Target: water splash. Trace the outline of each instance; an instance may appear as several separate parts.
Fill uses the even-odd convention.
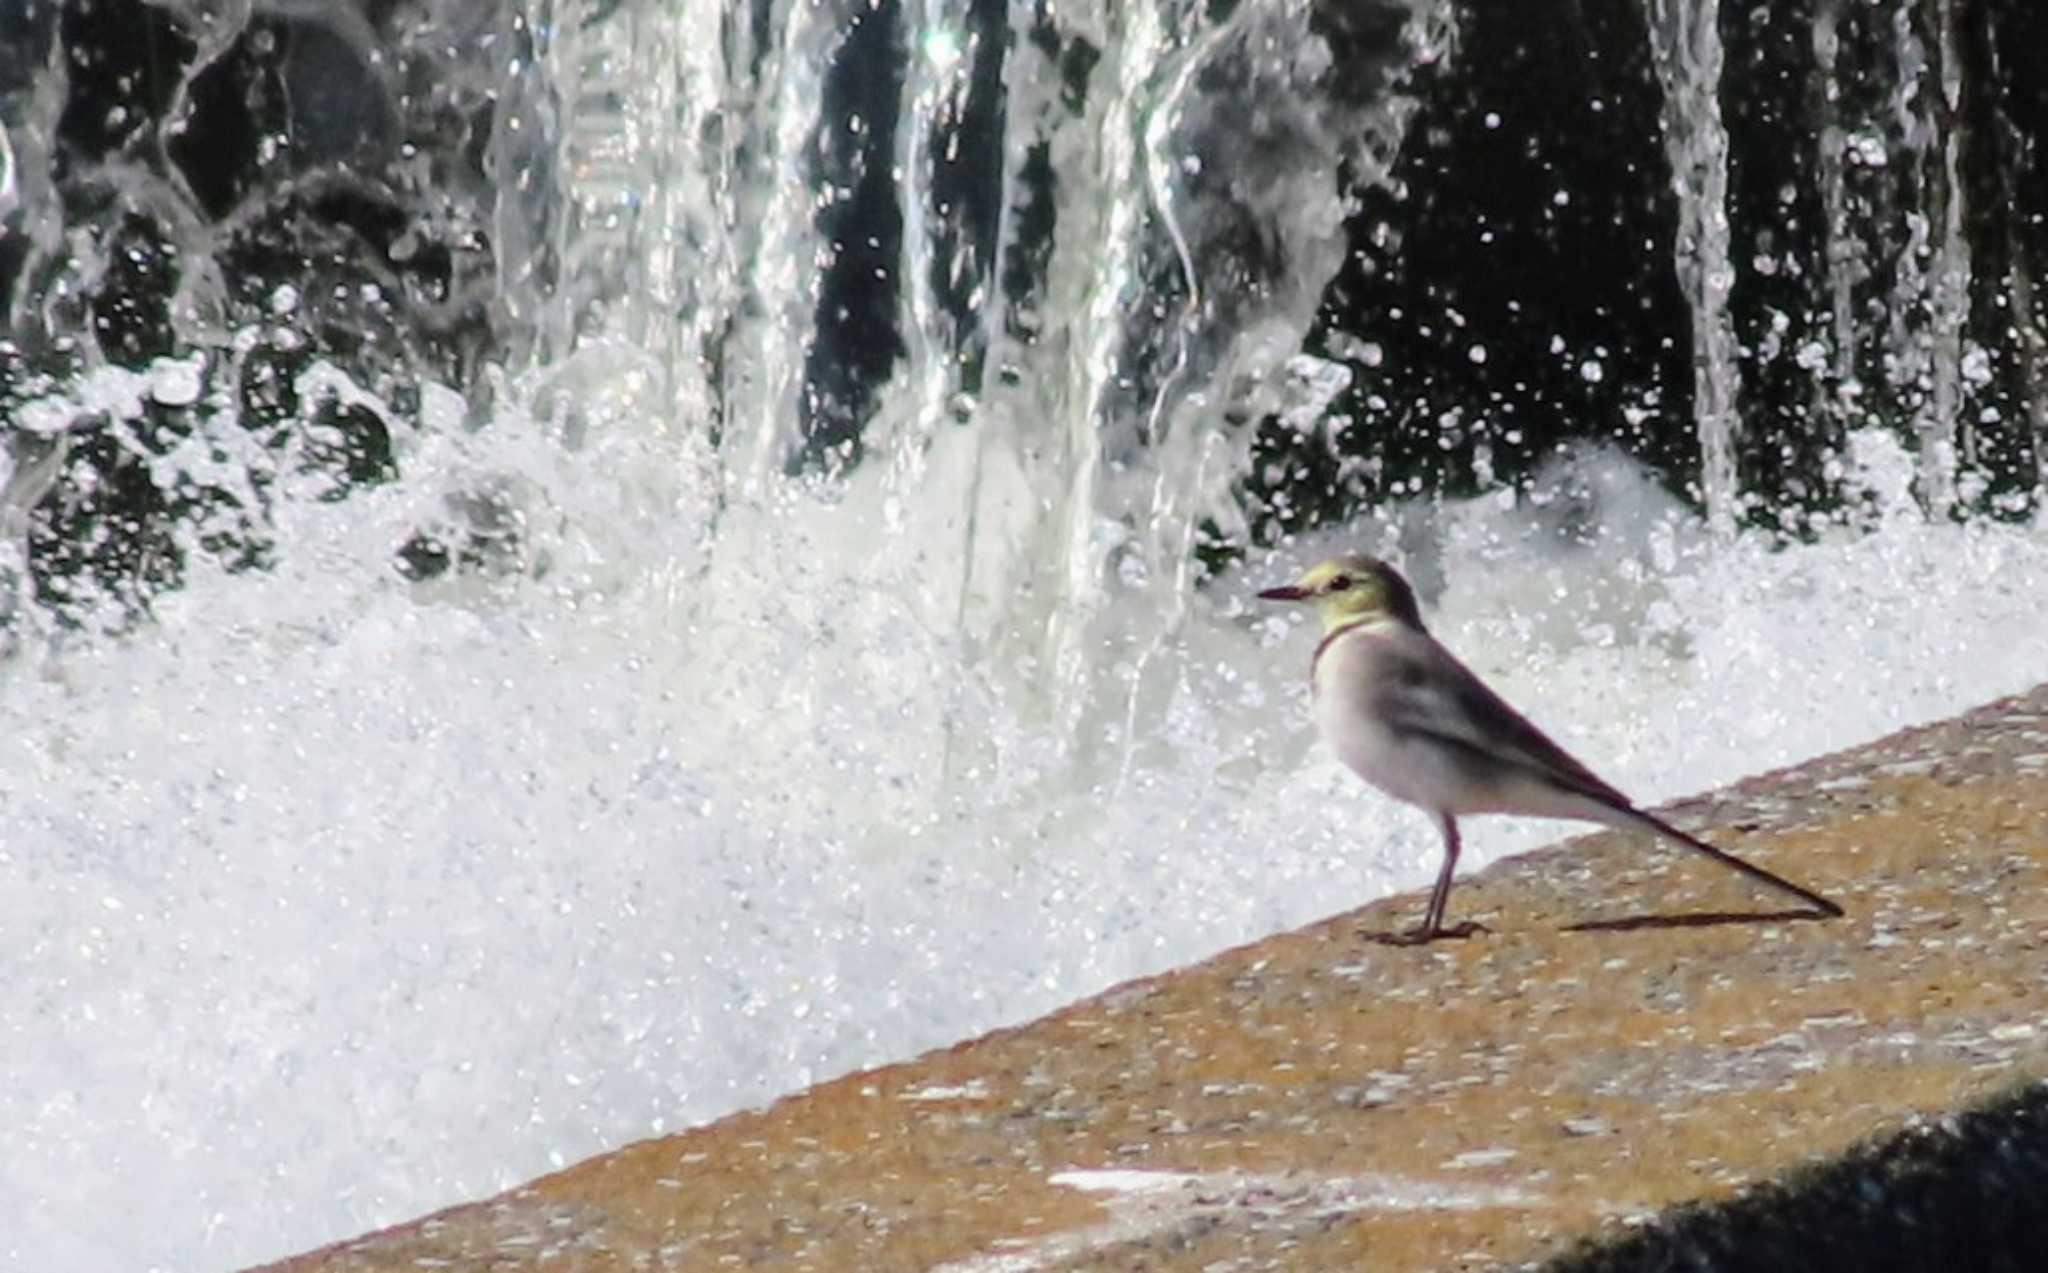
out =
[[[475,437],[422,435],[404,482],[351,502],[288,505],[272,572],[196,575],[134,636],[19,663],[0,689],[11,742],[0,776],[0,889],[27,902],[0,931],[10,1052],[0,1114],[16,1134],[0,1188],[27,1201],[16,1249],[76,1267],[226,1267],[391,1221],[631,1138],[701,1120],[826,1076],[943,1043],[1430,876],[1437,848],[1428,823],[1374,798],[1310,741],[1300,682],[1310,642],[1248,593],[1330,546],[1397,546],[1404,510],[1251,565],[1242,581],[1198,594],[1166,663],[1173,686],[1117,793],[1074,773],[1026,696],[973,672],[923,589],[946,574],[889,526],[884,483],[859,480],[727,510],[757,569],[745,577],[701,574],[697,522],[713,501],[646,431],[603,427],[572,452],[535,417],[504,413]],[[1647,799],[1700,789],[2019,687],[2042,674],[2030,634],[2048,566],[2043,529],[1933,523],[1912,498],[1913,457],[1876,431],[1861,470],[1883,523],[1793,551],[1750,536],[1722,544],[1638,469],[1589,453],[1533,492],[1426,509],[1445,584],[1430,618],[1452,647],[1621,786]],[[404,583],[385,566],[390,541],[482,468],[535,488],[537,566],[481,587]],[[1487,822],[1468,837],[1476,863],[1554,837],[1555,825]],[[987,749],[936,782],[947,729]],[[80,1221],[117,1205],[137,1221],[117,1232]],[[1141,623],[1152,597],[1118,600]]]

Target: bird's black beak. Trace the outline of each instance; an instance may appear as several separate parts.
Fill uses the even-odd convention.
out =
[[[1258,598],[1274,601],[1300,601],[1311,595],[1304,589],[1295,585],[1285,585],[1259,591]]]

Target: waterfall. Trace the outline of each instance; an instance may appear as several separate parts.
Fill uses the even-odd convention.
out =
[[[1895,398],[1907,411],[1918,448],[1920,497],[1936,515],[1946,515],[1955,503],[1958,462],[1972,462],[1969,425],[1963,418],[1964,330],[1968,319],[1970,258],[1962,232],[1964,196],[1958,170],[1962,141],[1958,120],[1960,77],[1953,0],[1929,5],[1898,5],[1891,18],[1899,76],[1893,106],[1900,193],[1898,212],[1906,226],[1897,264],[1883,358]]]
[[[1728,216],[1729,142],[1720,107],[1723,65],[1719,5],[1712,0],[1650,0],[1649,29],[1653,58],[1666,95],[1664,127],[1679,211],[1675,267],[1691,313],[1695,421],[1702,454],[1702,492],[1710,520],[1721,534],[1732,534],[1739,515],[1736,452],[1741,422],[1738,406],[1740,379],[1728,301],[1735,281]]]
[[[510,71],[493,141],[509,174],[496,211],[508,311],[532,329],[539,404],[586,398],[599,378],[616,410],[669,419],[679,450],[705,465],[726,506],[761,502],[790,465],[846,466],[878,489],[882,531],[956,567],[946,585],[925,587],[917,618],[992,669],[1031,667],[1055,734],[1127,753],[1146,699],[1161,695],[1152,667],[1184,616],[1197,525],[1235,516],[1228,489],[1250,448],[1245,416],[1268,409],[1343,249],[1350,181],[1383,173],[1410,105],[1396,90],[1342,103],[1326,89],[1333,63],[1304,2],[1244,6],[1218,20],[1189,0],[1027,7],[785,2],[756,5],[745,22],[713,5],[546,8],[523,21],[533,60]],[[1380,52],[1390,87],[1444,15],[1440,7],[1387,8],[1411,34]],[[1164,599],[1148,632],[1096,621],[1115,593],[1148,589]],[[875,113],[832,114],[836,87],[898,73],[895,95],[862,95]],[[834,325],[833,296],[885,293],[857,333]],[[725,551],[711,528],[705,568],[754,570],[743,535]],[[619,401],[622,376],[646,382],[647,397]],[[844,441],[819,450],[818,437],[851,428]]]

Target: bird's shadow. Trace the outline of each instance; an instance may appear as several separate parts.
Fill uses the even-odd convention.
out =
[[[1762,924],[1799,921],[1817,921],[1835,918],[1820,911],[1803,909],[1762,912],[1755,911],[1741,912],[1722,911],[1669,914],[1643,914],[1563,925],[1562,932],[1623,932],[1650,929],[1700,928],[1739,924]]]

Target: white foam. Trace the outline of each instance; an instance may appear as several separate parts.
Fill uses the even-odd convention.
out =
[[[1311,641],[1249,602],[1287,563],[1261,558],[1196,601],[1122,773],[1064,774],[1032,671],[976,661],[950,625],[959,570],[884,491],[721,493],[697,481],[659,433],[599,429],[576,451],[508,415],[480,435],[423,434],[404,455],[405,481],[337,503],[286,500],[273,573],[195,577],[136,635],[23,653],[0,678],[0,1125],[0,1195],[19,1200],[0,1257],[22,1267],[226,1269],[488,1193],[608,1146],[707,1119],[863,1064],[902,1057],[1430,878],[1438,849],[1426,821],[1363,790],[1310,740],[1298,686]],[[1694,791],[2022,688],[2048,675],[2036,600],[2048,592],[2048,536],[2041,527],[1933,524],[1893,507],[1873,530],[1781,551],[1749,539],[1718,546],[1643,479],[1609,460],[1593,463],[1606,501],[1589,524],[1487,496],[1424,520],[1439,634],[1596,768],[1645,799]],[[518,573],[489,582],[411,587],[389,569],[394,545],[482,481],[512,493],[536,545]],[[1475,863],[1559,835],[1556,825],[1496,822],[1469,833]],[[1102,622],[1144,627],[1171,598],[1138,588],[1111,596]],[[1081,717],[1084,730],[1124,719],[1121,703]],[[1374,546],[1378,523],[1324,539]]]

